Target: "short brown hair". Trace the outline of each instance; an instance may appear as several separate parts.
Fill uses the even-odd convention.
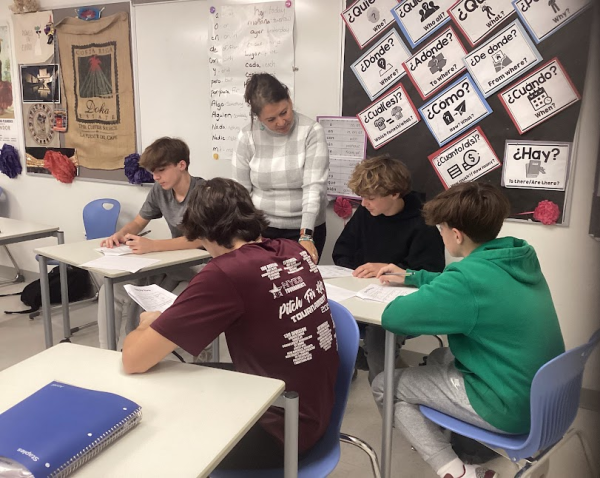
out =
[[[400,197],[403,197],[411,191],[411,177],[410,172],[406,166],[400,160],[392,159],[386,155],[382,155],[376,157],[365,159],[356,166],[349,181],[349,187],[353,192],[359,196],[368,196],[373,195],[386,196],[398,193]]]
[[[163,137],[156,140],[149,146],[145,149],[141,156],[139,163],[141,167],[151,172],[158,168],[163,167],[169,164],[177,165],[181,160],[185,161],[187,171],[190,161],[190,152],[186,143],[180,139],[167,137]]]
[[[426,203],[423,208],[423,215],[427,224],[432,225],[447,223],[449,227],[457,229],[467,235],[474,243],[481,244],[496,238],[505,220],[510,213],[510,204],[508,200],[498,187],[488,183],[466,182],[453,186]]]
[[[204,182],[193,190],[188,201],[188,205],[183,217],[181,228],[185,237],[190,241],[200,238],[215,242],[223,247],[231,248],[234,240],[239,239],[250,241],[256,240],[268,226],[268,222],[263,212],[255,208],[248,191],[239,183],[231,179],[221,178],[214,178]]]

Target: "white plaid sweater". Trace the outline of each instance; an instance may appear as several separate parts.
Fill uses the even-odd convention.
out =
[[[240,131],[232,158],[233,179],[245,186],[251,194],[254,205],[266,213],[272,227],[286,229],[313,228],[325,222],[327,180],[329,168],[329,160],[328,149],[323,128],[316,122],[301,114],[294,112],[294,123],[290,131],[284,135],[272,132],[256,119]]]

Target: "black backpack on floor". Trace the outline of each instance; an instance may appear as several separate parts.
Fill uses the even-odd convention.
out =
[[[71,266],[67,266],[67,280],[69,300],[74,301],[81,300],[89,296],[91,287],[89,272],[79,268]],[[41,295],[41,283],[39,279],[28,284],[20,293],[0,295],[0,297],[15,295],[20,295],[21,302],[30,307],[30,309],[19,311],[4,311],[5,314],[22,314],[34,312],[40,309],[42,304]],[[61,291],[59,267],[54,267],[48,274],[50,297],[51,304],[57,304],[61,303]]]

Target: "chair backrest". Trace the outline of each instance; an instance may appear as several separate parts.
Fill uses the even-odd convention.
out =
[[[354,372],[360,337],[358,326],[355,319],[349,311],[343,306],[335,301],[328,300],[330,307],[334,324],[336,329],[336,338],[338,346],[339,364],[335,388],[335,400],[329,427],[335,429],[338,438],[348,398],[350,386]]]
[[[539,450],[543,450],[559,441],[569,429],[577,414],[580,398],[584,368],[589,356],[600,341],[600,329],[595,332],[587,343],[567,351],[543,365],[536,374],[532,382],[531,393],[531,427],[529,437],[524,445],[527,455],[531,455]]]
[[[305,477],[320,476],[324,475],[321,470],[329,465],[332,470],[340,459],[340,431],[346,406],[360,339],[358,327],[356,321],[350,312],[343,306],[336,302],[328,300],[335,328],[339,359],[339,366],[336,379],[335,390],[335,400],[329,425],[324,435],[300,462],[301,476]]]
[[[120,212],[120,203],[113,199],[104,198],[92,201],[85,206],[83,210],[83,219],[86,236],[88,240],[107,237],[115,233],[116,231],[117,220]]]

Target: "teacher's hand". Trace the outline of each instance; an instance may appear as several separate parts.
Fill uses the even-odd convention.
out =
[[[319,256],[315,246],[313,242],[308,240],[304,240],[299,242],[307,251],[309,253],[314,264],[318,264]]]

